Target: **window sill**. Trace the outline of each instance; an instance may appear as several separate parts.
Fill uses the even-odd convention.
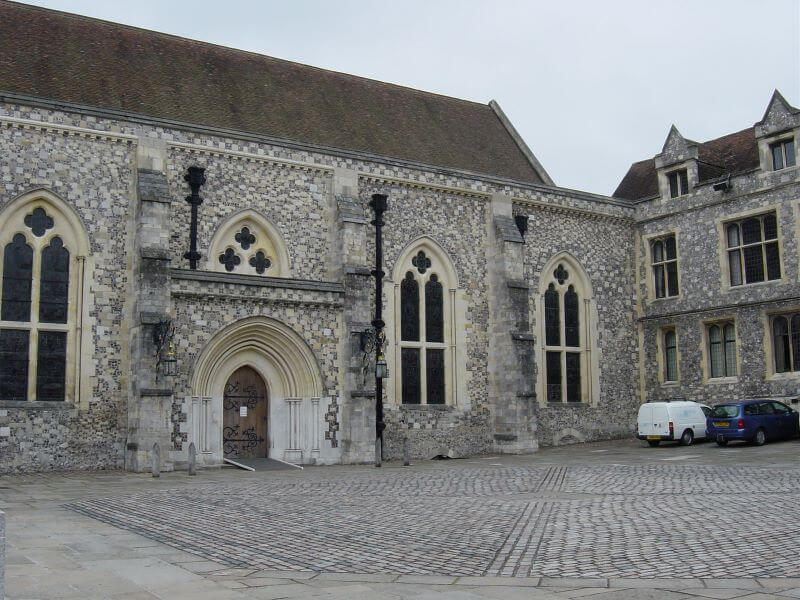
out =
[[[0,409],[17,409],[40,410],[70,410],[76,408],[74,404],[63,401],[55,401],[51,402],[43,401],[22,401],[0,400]]]
[[[545,406],[548,408],[557,409],[565,409],[576,408],[580,409],[585,408],[589,408],[590,404],[583,402],[547,402]]]
[[[777,285],[789,283],[785,277],[780,277],[782,278],[758,282],[748,283],[744,283],[740,285],[728,285],[722,292],[730,292],[740,290],[755,288],[762,286],[773,285]],[[784,267],[783,263],[781,266]]]
[[[767,377],[767,381],[795,380],[800,379],[800,371],[790,371],[788,372],[774,373]]]
[[[677,379],[676,381],[666,381],[660,382],[660,387],[665,388],[676,388],[680,387],[680,383]]]
[[[444,404],[399,404],[398,407],[402,410],[422,410],[445,411],[451,411],[456,409],[456,407]]]
[[[723,377],[709,378],[705,380],[704,384],[735,384],[739,382],[738,375],[733,377]]]
[[[683,299],[680,293],[675,295],[662,297],[658,298],[659,297],[652,297],[648,300],[650,304],[663,302],[666,301],[675,301]]]

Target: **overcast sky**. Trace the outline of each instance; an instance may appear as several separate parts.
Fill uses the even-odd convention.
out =
[[[658,154],[672,122],[684,136],[700,142],[752,126],[763,114],[773,90],[777,87],[792,105],[800,106],[800,0],[589,1],[369,0],[225,0],[27,0],[35,4],[197,39],[484,103],[497,100],[557,185],[610,195],[632,162]]]

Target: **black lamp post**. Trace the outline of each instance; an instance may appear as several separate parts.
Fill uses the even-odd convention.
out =
[[[372,323],[375,337],[375,352],[376,364],[375,379],[376,439],[375,466],[380,468],[382,459],[383,433],[385,426],[383,415],[383,388],[382,381],[387,375],[387,366],[383,351],[383,347],[385,340],[384,328],[385,324],[382,318],[382,283],[384,272],[382,267],[383,257],[382,239],[383,215],[387,208],[387,196],[382,194],[373,194],[369,205],[373,209],[375,217],[371,224],[375,226],[375,268],[372,272],[375,278],[375,311]]]
[[[185,181],[189,184],[192,193],[186,197],[186,201],[190,204],[191,208],[190,239],[190,250],[184,254],[184,258],[188,259],[190,264],[190,269],[196,269],[200,256],[197,250],[197,226],[198,208],[203,201],[199,194],[200,187],[205,184],[206,180],[204,176],[204,168],[193,166],[188,168],[188,172],[184,176]]]

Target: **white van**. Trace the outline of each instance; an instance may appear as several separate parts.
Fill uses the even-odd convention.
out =
[[[681,445],[690,446],[696,438],[706,438],[706,415],[700,404],[689,401],[675,401],[673,402],[654,402],[641,405],[639,410],[637,422],[637,439],[646,440],[650,446],[658,446],[661,441],[679,440]]]

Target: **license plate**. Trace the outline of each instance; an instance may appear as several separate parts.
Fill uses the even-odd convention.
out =
[[[661,436],[657,435],[650,435],[646,436],[647,441],[648,440],[660,440],[661,438]]]
[[[725,427],[729,427],[730,425],[730,423],[726,421],[722,421],[718,422],[713,422],[713,425],[716,427],[724,428]]]

